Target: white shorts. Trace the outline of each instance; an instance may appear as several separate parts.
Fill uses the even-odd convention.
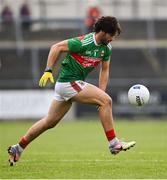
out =
[[[58,101],[67,101],[76,95],[83,89],[85,88],[88,83],[85,82],[80,80],[76,80],[78,81],[68,82],[56,82],[55,87],[54,99]]]

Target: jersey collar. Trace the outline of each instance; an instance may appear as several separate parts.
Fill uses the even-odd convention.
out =
[[[98,44],[97,43],[95,37],[95,33],[93,33],[93,40],[95,45],[98,46],[100,45]]]

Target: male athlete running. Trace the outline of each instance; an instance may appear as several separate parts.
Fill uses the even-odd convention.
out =
[[[110,42],[115,39],[115,37],[119,35],[121,31],[120,25],[115,17],[106,16],[98,19],[94,26],[95,32],[81,36],[62,41],[58,43],[53,45],[50,50],[48,57],[47,64],[45,71],[39,82],[39,87],[44,87],[49,81],[54,83],[54,79],[52,74],[52,70],[57,60],[59,55],[63,52],[68,52],[62,63],[61,68],[58,79],[55,85],[55,92],[54,97],[47,115],[32,126],[21,139],[19,143],[9,147],[8,152],[10,154],[9,161],[11,166],[18,161],[23,151],[27,145],[45,131],[53,127],[60,121],[70,108],[73,102],[92,104],[99,106],[99,114],[104,130],[106,136],[109,142],[109,149],[112,154],[118,154],[120,151],[129,149],[135,145],[135,141],[127,142],[120,141],[116,136],[114,129],[113,121],[112,108],[112,100],[110,96],[105,92],[109,77],[110,57],[112,53],[112,48]],[[99,76],[99,88],[89,83],[85,82],[86,76],[99,64],[101,64],[101,68]]]

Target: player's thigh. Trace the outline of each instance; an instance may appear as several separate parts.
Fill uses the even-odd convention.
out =
[[[57,121],[55,120],[60,120],[68,111],[70,108],[72,104],[71,101],[61,101],[53,100],[49,109],[48,116],[49,118],[54,120]]]
[[[75,96],[72,99],[72,101],[81,102],[79,103],[84,103],[93,104],[100,105],[100,106],[105,104],[107,103],[111,103],[111,99],[109,95],[99,88],[93,85],[88,83],[86,87]]]

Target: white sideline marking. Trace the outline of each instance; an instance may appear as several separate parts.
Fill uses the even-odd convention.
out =
[[[114,161],[113,159],[106,160],[98,159],[93,160],[85,159],[86,160],[82,159],[66,159],[58,160],[60,159],[56,159],[54,160],[47,160],[47,162],[78,162],[87,163],[102,162],[109,162],[120,163],[120,161],[129,162],[138,162],[136,163],[143,162],[153,162],[151,163],[156,162],[167,162],[164,160],[158,160],[156,159],[152,160],[154,159],[148,160],[118,160]],[[25,160],[23,161],[30,162],[36,162],[36,160]]]
[[[113,160],[103,160],[99,159],[93,160],[82,160],[76,159],[70,160],[65,159],[61,160],[56,160],[54,161],[65,162],[113,162]],[[135,162],[140,162],[138,161],[143,162],[149,162],[147,161],[152,162],[160,162],[160,160],[123,160],[124,161],[133,162],[137,161]],[[166,162],[162,160],[161,160],[162,162]]]

